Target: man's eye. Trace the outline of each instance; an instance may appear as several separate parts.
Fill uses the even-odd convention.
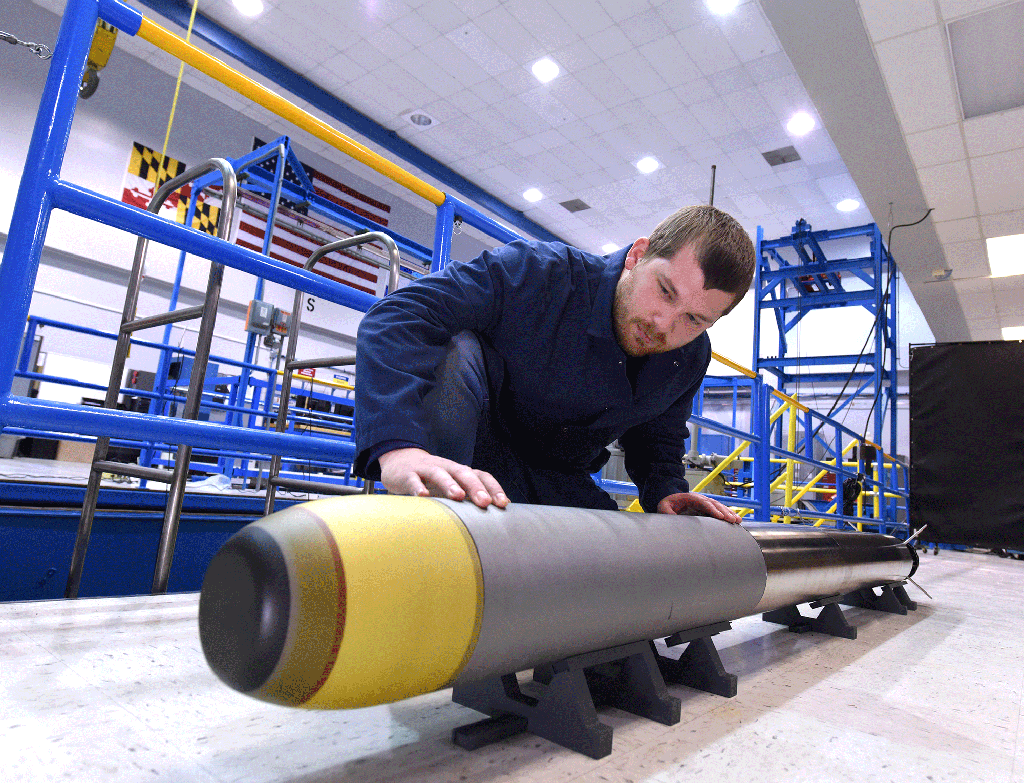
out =
[[[686,316],[690,323],[695,324],[699,323],[698,322],[697,318],[692,314],[687,312],[687,316]]]
[[[659,283],[659,287],[662,294],[665,298],[670,299],[671,297],[669,290],[663,284]]]

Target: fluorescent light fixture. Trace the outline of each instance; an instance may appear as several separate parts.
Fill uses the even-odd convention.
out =
[[[608,242],[610,243],[603,244],[601,249],[604,254],[608,254],[614,252],[620,248],[617,244]]]
[[[531,69],[536,78],[542,83],[549,82],[559,75],[560,69],[558,65],[548,57],[544,57],[533,64]]]
[[[988,257],[992,278],[1005,277],[1024,274],[1024,233],[986,239]]]
[[[856,210],[861,206],[860,202],[854,199],[845,199],[836,204],[836,208],[840,211],[849,212]]]
[[[635,165],[640,172],[644,174],[649,174],[661,167],[660,162],[655,158],[651,156],[647,156],[637,161]]]
[[[794,114],[789,120],[786,125],[787,131],[795,136],[804,136],[816,127],[815,121],[811,115],[803,111],[801,111]]]
[[[264,5],[262,0],[233,0],[233,4],[240,13],[247,17],[256,17],[264,11]]]
[[[544,197],[542,192],[536,188],[529,188],[522,194],[524,199],[530,202],[536,202],[540,200]]]
[[[1002,327],[1001,331],[1003,340],[1024,340],[1024,326],[1016,326],[1012,327]]]
[[[708,9],[713,13],[717,15],[724,15],[732,12],[738,4],[739,0],[705,0],[705,3]]]

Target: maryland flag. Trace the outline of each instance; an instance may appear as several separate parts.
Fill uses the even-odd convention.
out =
[[[166,156],[161,163],[160,153],[138,142],[134,142],[123,184],[122,201],[146,210],[154,195],[158,183],[163,183],[183,173],[187,167],[185,163]],[[202,193],[198,197],[192,227],[215,236],[219,212],[219,196]],[[184,224],[192,190],[191,184],[187,184],[171,195],[156,214]]]

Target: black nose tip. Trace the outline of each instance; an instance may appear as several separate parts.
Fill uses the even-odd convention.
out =
[[[281,658],[287,635],[290,599],[286,562],[280,547],[271,535],[258,527],[250,526],[233,536],[211,561],[204,579],[199,605],[199,632],[203,651],[211,668],[222,681],[238,691],[249,692],[264,684]]]

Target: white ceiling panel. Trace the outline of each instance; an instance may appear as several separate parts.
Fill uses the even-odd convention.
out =
[[[900,0],[896,2],[889,0],[861,0],[860,5],[866,26],[872,38],[876,41],[881,41],[921,29],[936,24],[938,20],[935,7],[935,0]]]
[[[876,43],[880,67],[890,89],[890,95],[905,133],[909,134],[956,122],[961,118],[954,94],[946,41],[943,32],[937,25]]]
[[[1024,209],[1024,148],[1019,148],[1005,153],[972,158],[970,164],[974,175],[978,206],[982,213],[998,213]]]
[[[971,178],[966,161],[959,161],[951,163],[919,169],[919,180],[929,206],[935,208],[934,220],[941,221],[965,218],[977,214]]]
[[[962,160],[966,157],[965,147],[960,122],[920,132],[907,135],[907,142],[910,153],[916,166],[920,168]]]

